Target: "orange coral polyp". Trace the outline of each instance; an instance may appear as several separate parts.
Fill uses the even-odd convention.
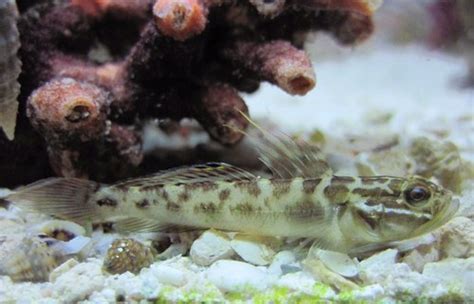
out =
[[[153,7],[153,12],[156,25],[161,32],[165,35],[181,41],[185,40],[202,32],[206,26],[207,18],[207,10],[199,0],[158,0]]]

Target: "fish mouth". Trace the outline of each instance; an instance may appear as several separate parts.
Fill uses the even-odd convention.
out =
[[[420,227],[414,231],[414,236],[418,236],[434,230],[439,227],[445,224],[454,217],[458,210],[460,205],[459,199],[455,198],[450,200],[452,201],[445,205],[439,213],[434,217],[432,221]]]

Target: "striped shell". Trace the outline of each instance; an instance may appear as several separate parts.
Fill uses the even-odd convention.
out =
[[[149,266],[153,263],[154,259],[151,248],[136,240],[128,238],[116,239],[110,246],[103,263],[103,269],[109,273],[114,274],[120,274],[128,271],[132,273],[138,273],[141,269]]]
[[[37,237],[31,237],[23,235],[14,236],[0,236],[0,275],[6,275],[10,277],[12,281],[18,282],[25,281],[39,282],[48,280],[50,272],[58,266],[60,261],[52,248],[51,248],[41,239]]]
[[[10,140],[13,139],[17,113],[18,109],[18,103],[17,98],[20,90],[20,86],[17,80],[21,69],[21,64],[17,52],[20,46],[19,33],[17,27],[18,12],[15,0],[0,0],[0,126]]]
[[[78,236],[84,236],[86,233],[85,229],[81,226],[73,222],[61,220],[50,220],[41,223],[30,228],[30,232],[33,234],[44,235],[57,240],[67,242]]]

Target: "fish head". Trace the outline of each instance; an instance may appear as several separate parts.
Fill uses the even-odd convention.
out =
[[[373,182],[362,190],[353,189],[353,197],[349,205],[349,215],[345,215],[346,219],[346,224],[342,227],[346,235],[355,233],[354,227],[360,231],[360,235],[352,238],[359,243],[384,243],[412,238],[429,232],[444,224],[454,216],[459,206],[459,200],[453,200],[451,192],[421,177],[400,178],[392,177],[381,177],[379,182]],[[347,224],[349,217],[354,225],[350,232]]]

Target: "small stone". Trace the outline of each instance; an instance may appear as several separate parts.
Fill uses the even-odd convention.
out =
[[[67,272],[75,266],[79,264],[79,263],[75,258],[74,260],[73,258],[66,261],[57,267],[50,273],[49,277],[49,281],[54,283],[57,279],[58,277]]]
[[[399,147],[395,147],[387,150],[376,151],[370,154],[362,153],[358,156],[357,166],[360,175],[382,175],[401,176],[412,175],[414,172],[415,164],[403,150]]]
[[[241,291],[249,287],[259,290],[263,290],[270,286],[274,281],[275,278],[269,275],[263,270],[256,267],[250,264],[238,261],[224,260],[220,260],[211,265],[205,274],[208,280],[221,290],[224,291]]]
[[[458,147],[452,142],[440,142],[432,140],[426,137],[419,137],[414,139],[411,145],[410,152],[413,158],[416,162],[416,174],[420,175],[427,178],[436,177],[443,186],[457,193],[461,191],[463,187],[463,181],[465,170],[469,167],[464,162],[460,155]]]
[[[267,244],[267,240],[263,238],[259,238],[237,235],[230,243],[232,248],[243,260],[252,264],[261,266],[270,264],[275,253],[275,252],[271,246]]]
[[[100,260],[95,259],[91,259],[87,262],[78,264],[68,271],[57,277],[54,283],[53,290],[54,291],[53,296],[54,297],[65,303],[75,303],[85,299],[93,293],[104,288],[105,277],[102,273]]]
[[[288,250],[285,250],[278,252],[274,257],[272,262],[268,269],[269,273],[271,273],[277,275],[282,275],[284,266],[294,267],[296,266],[291,266],[288,264],[294,263],[296,260],[294,253]]]
[[[387,249],[368,258],[364,260],[359,263],[360,274],[360,278],[366,283],[377,283],[381,281],[386,277],[397,262],[398,251],[394,249]]]
[[[306,293],[310,294],[313,293],[313,289],[315,284],[316,284],[316,280],[308,273],[304,272],[297,272],[295,273],[291,273],[283,275],[276,283],[276,286],[280,287],[284,287],[289,289]],[[332,291],[330,287],[327,289]]]
[[[26,235],[19,234],[17,235],[0,235],[0,275],[7,275],[15,282],[29,281],[34,282],[40,282],[48,280],[48,276],[53,269],[57,267],[61,259],[57,254],[43,239]]]
[[[463,217],[456,217],[440,229],[438,234],[441,259],[442,258],[452,257],[463,258],[474,256],[474,223],[471,219]]]
[[[207,266],[213,263],[218,260],[224,259],[228,259],[234,255],[234,250],[231,248],[230,241],[224,234],[214,230],[210,230],[203,233],[192,245],[190,251],[190,256],[194,263],[203,266]]]
[[[444,283],[449,288],[459,289],[461,293],[467,299],[474,299],[474,288],[472,288],[474,280],[474,256],[467,259],[450,258],[434,263],[430,263],[426,264],[423,270],[423,275],[434,278]]]
[[[20,223],[17,221],[9,219],[0,219],[0,230],[2,235],[11,235],[20,234],[24,233],[25,229],[25,228],[24,224]]]
[[[357,301],[361,301],[363,303],[372,303],[384,295],[384,288],[379,284],[372,284],[374,285],[369,285],[357,290],[354,290],[352,294]]]
[[[439,260],[439,253],[437,249],[431,244],[424,244],[419,246],[409,253],[402,258],[402,262],[408,264],[412,269],[422,273],[423,268],[427,263],[434,262]]]
[[[177,268],[166,265],[158,264],[153,264],[149,270],[151,274],[153,274],[158,281],[163,284],[178,286],[184,286],[188,281],[186,272]]]

